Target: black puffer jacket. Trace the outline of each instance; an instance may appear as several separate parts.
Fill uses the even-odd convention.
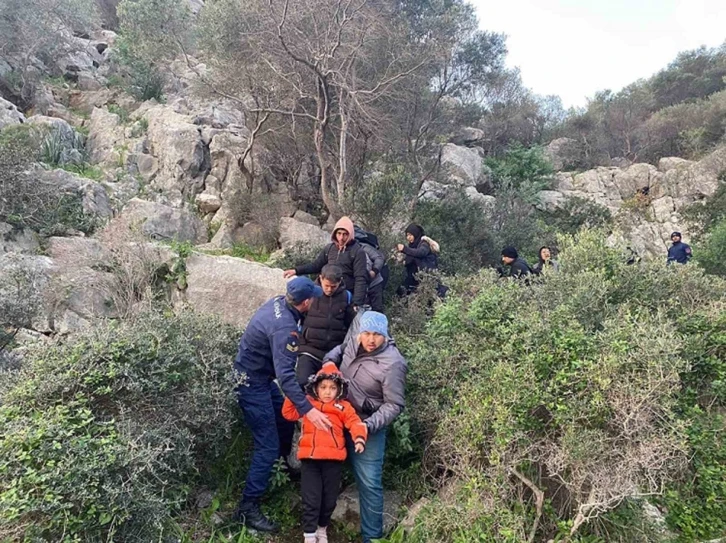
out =
[[[302,335],[299,344],[298,354],[309,354],[322,361],[325,354],[342,343],[345,338],[348,329],[355,315],[350,298],[350,294],[343,285],[331,296],[322,296],[314,300],[304,320]]]
[[[404,287],[409,291],[415,289],[419,282],[415,275],[424,270],[434,270],[438,268],[438,260],[436,252],[432,249],[429,240],[419,238],[402,249],[405,256],[404,261],[406,272],[406,276],[404,280]]]
[[[518,278],[527,276],[531,274],[532,270],[525,260],[520,257],[517,257],[510,266],[510,272],[508,276]]]

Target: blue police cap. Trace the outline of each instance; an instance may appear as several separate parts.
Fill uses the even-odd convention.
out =
[[[287,293],[296,304],[301,303],[307,299],[312,298],[317,298],[323,296],[323,290],[307,277],[296,277],[287,283]]]

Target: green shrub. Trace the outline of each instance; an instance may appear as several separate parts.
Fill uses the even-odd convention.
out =
[[[585,198],[570,197],[562,205],[553,211],[542,213],[540,220],[545,221],[550,232],[573,235],[583,228],[597,229],[609,227],[613,219],[611,212],[604,206]]]
[[[486,160],[486,164],[491,170],[495,186],[501,186],[507,181],[513,184],[516,189],[527,185],[534,187],[538,190],[548,189],[554,172],[550,161],[545,157],[541,148],[537,147],[527,148],[518,143],[509,148],[502,158],[491,157]]]
[[[177,314],[147,310],[127,322],[106,324],[75,337],[67,343],[34,350],[29,355],[12,388],[0,391],[0,505],[4,513],[0,519],[0,539],[35,541],[159,541],[170,535],[171,518],[181,510],[201,471],[223,452],[235,418],[230,367],[239,333],[213,319],[186,312]]]
[[[391,219],[405,213],[407,205],[410,204],[410,195],[413,191],[413,179],[403,166],[397,165],[387,165],[384,172],[377,172],[365,179],[361,185],[352,187],[355,191],[351,198],[350,208],[354,210],[364,227],[373,232],[379,233],[390,230]]]
[[[407,313],[393,318],[397,341],[409,360],[408,401],[411,427],[421,429],[424,448],[417,450],[426,470],[441,489],[438,496],[418,519],[422,529],[414,531],[413,541],[510,541],[560,539],[577,535],[580,541],[646,541],[636,534],[641,515],[619,510],[597,524],[593,520],[645,494],[661,492],[665,484],[677,490],[686,508],[700,501],[709,505],[681,523],[695,522],[701,534],[716,534],[719,524],[710,520],[722,512],[723,455],[724,427],[712,418],[708,437],[693,438],[695,416],[682,407],[694,398],[711,406],[722,403],[725,352],[723,302],[726,297],[726,283],[690,265],[668,270],[656,265],[627,266],[617,248],[607,247],[605,235],[586,230],[573,237],[560,237],[560,272],[529,284],[497,279],[491,271],[450,280],[450,295],[417,330],[406,330]],[[684,486],[684,481],[693,481],[690,470],[705,484]],[[633,523],[617,529],[618,515]],[[539,508],[533,492],[543,493]]]

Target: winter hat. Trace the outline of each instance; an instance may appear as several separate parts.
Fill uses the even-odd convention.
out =
[[[674,231],[671,235],[670,237],[671,239],[676,236],[678,237],[682,237],[680,232]]]
[[[331,238],[333,242],[336,242],[336,238],[335,235],[338,230],[344,230],[348,232],[349,236],[348,243],[352,242],[354,238],[354,225],[352,221],[349,217],[345,216],[337,221],[331,234]]]
[[[413,235],[414,239],[417,240],[425,235],[424,229],[420,226],[414,223],[410,223],[407,227],[404,234],[409,234]]]
[[[329,361],[315,374],[310,376],[306,385],[305,388],[306,393],[314,398],[318,399],[317,392],[317,385],[322,381],[328,379],[334,381],[338,386],[339,391],[336,399],[344,399],[347,395],[348,385],[342,374],[333,361]]]
[[[506,246],[502,251],[502,256],[515,259],[518,258],[518,253],[517,251],[514,247],[510,246]]]
[[[368,332],[376,333],[388,338],[388,319],[384,314],[373,311],[367,311],[361,315],[359,333]]]

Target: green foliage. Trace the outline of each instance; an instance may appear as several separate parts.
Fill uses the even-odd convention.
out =
[[[607,228],[613,221],[612,215],[607,208],[588,199],[577,197],[570,197],[562,205],[554,210],[542,214],[541,219],[546,222],[550,231],[554,233],[568,234],[573,235],[583,228],[598,229]]]
[[[534,191],[549,189],[553,173],[552,165],[544,155],[541,148],[537,147],[526,148],[520,144],[515,144],[508,149],[502,158],[491,157],[486,160],[486,164],[491,170],[494,183],[498,188],[508,182],[516,189],[527,187]]]
[[[381,232],[389,230],[391,219],[402,214],[410,202],[410,197],[414,185],[412,177],[402,165],[389,165],[383,173],[378,172],[363,181],[361,187],[356,187],[352,199],[351,207],[359,217],[364,227],[374,232]]]
[[[82,177],[96,181],[100,181],[104,179],[105,175],[104,171],[100,167],[94,166],[85,162],[80,164],[68,164],[60,166],[63,170],[73,173]]]
[[[171,516],[180,511],[202,468],[223,453],[234,420],[232,382],[228,365],[235,351],[238,332],[218,322],[189,313],[146,311],[128,321],[98,326],[65,343],[31,351],[11,388],[0,391],[0,504],[4,513],[0,519],[0,539],[35,541],[145,541],[162,540],[171,533]]]
[[[494,260],[496,251],[489,221],[481,205],[475,202],[464,193],[460,191],[452,193],[448,198],[441,201],[425,200],[418,203],[415,212],[414,221],[423,226],[428,236],[436,240],[442,248],[438,266],[445,274],[470,273],[479,268],[485,262]]]
[[[109,104],[107,107],[109,112],[118,116],[119,120],[122,124],[128,124],[130,119],[130,114],[128,110],[124,107],[116,104]]]
[[[695,259],[707,272],[715,275],[726,276],[726,266],[724,262],[724,256],[726,253],[726,218],[719,223],[717,223],[705,237],[702,242],[697,245],[695,249]]]
[[[693,226],[697,228],[696,240],[698,235],[709,232],[719,223],[726,219],[726,172],[723,173],[719,185],[713,195],[701,202],[696,202],[683,208],[682,213],[683,217]]]
[[[427,448],[423,461],[444,490],[419,517],[410,541],[523,541],[535,526],[536,541],[566,536],[574,529],[581,541],[651,541],[643,535],[637,537],[640,516],[624,511],[583,527],[584,517],[597,516],[642,493],[657,492],[666,484],[678,489],[677,499],[690,496],[684,508],[701,501],[711,508],[686,519],[675,513],[683,525],[693,521],[704,535],[721,511],[720,499],[707,496],[723,496],[722,423],[715,421],[700,442],[693,438],[693,415],[681,407],[696,397],[710,406],[723,403],[724,320],[722,307],[726,283],[690,265],[666,270],[660,265],[626,266],[619,249],[607,247],[605,235],[585,230],[574,236],[560,237],[560,272],[530,285],[496,279],[491,272],[447,281],[452,288],[445,303],[434,305],[435,312],[418,331],[405,329],[407,313],[393,317],[397,341],[409,359],[408,410],[412,427],[421,427]],[[542,491],[547,502],[536,525],[536,506],[525,478]],[[681,486],[683,481],[695,480],[683,470],[696,470],[704,485]],[[699,466],[699,446],[707,450],[708,465]],[[630,520],[619,529],[617,517]]]

